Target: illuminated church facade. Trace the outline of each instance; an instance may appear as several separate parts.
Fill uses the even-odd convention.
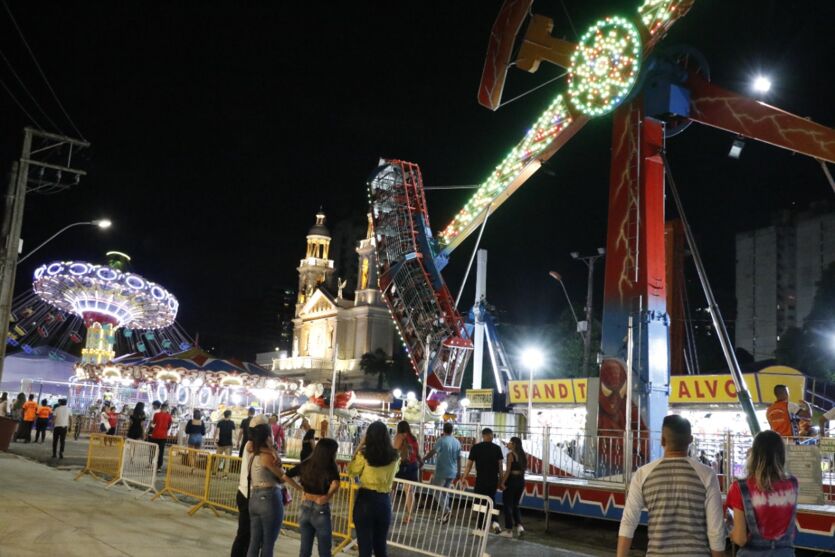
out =
[[[342,277],[336,277],[336,293],[327,286],[333,284],[334,262],[329,256],[331,236],[325,223],[326,215],[320,210],[316,215],[315,223],[307,235],[307,250],[297,269],[299,280],[293,329],[292,351],[288,356],[273,359],[272,370],[285,379],[302,379],[307,383],[331,384],[336,366],[337,385],[340,390],[357,389],[376,385],[376,378],[364,375],[359,365],[362,355],[380,349],[390,357],[393,353],[396,334],[390,313],[382,301],[377,285],[377,273],[374,238],[370,218],[365,238],[361,239],[355,249],[358,259],[356,288],[352,299],[342,297],[346,282]]]

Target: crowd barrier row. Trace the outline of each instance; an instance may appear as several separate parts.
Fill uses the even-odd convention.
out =
[[[153,500],[167,495],[176,501],[190,504],[187,514],[192,515],[206,506],[219,516],[219,510],[237,513],[236,496],[242,471],[242,458],[174,445],[167,447],[167,466],[162,490],[156,491],[157,444],[101,434],[91,434],[85,469],[76,478],[89,475],[107,482],[107,487],[120,483],[130,487],[140,487],[155,494]],[[490,498],[472,493],[426,484],[395,480],[392,501],[392,522],[389,532],[389,544],[433,557],[453,555],[464,557],[481,557],[485,554],[489,528],[495,512]],[[357,500],[358,486],[349,475],[342,473],[340,477],[340,487],[330,501],[334,555],[356,544],[353,510]],[[302,511],[302,494],[290,488],[291,500],[285,507],[284,526],[298,529]]]
[[[128,487],[135,487],[144,488],[143,494],[152,491],[156,494],[156,462],[159,448],[156,444],[97,433],[90,435],[86,465],[76,477],[76,480],[85,475],[89,475],[107,482],[107,487],[120,483]]]

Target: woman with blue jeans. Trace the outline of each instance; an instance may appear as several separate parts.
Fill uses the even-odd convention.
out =
[[[312,557],[314,537],[318,540],[318,555],[323,556],[331,556],[332,540],[331,513],[329,501],[338,490],[340,485],[339,471],[336,462],[338,443],[331,438],[322,438],[316,445],[310,457],[302,462],[287,473],[288,478],[298,478],[303,495],[299,524],[301,538],[300,557]]]
[[[250,428],[250,437],[246,449],[253,454],[247,470],[249,491],[248,501],[250,520],[250,540],[247,557],[272,557],[274,548],[283,520],[284,511],[282,493],[278,480],[283,480],[285,474],[272,441],[272,433],[269,423]]]
[[[377,557],[387,557],[387,537],[392,515],[390,494],[395,475],[399,467],[400,459],[390,440],[386,426],[378,421],[369,426],[348,468],[349,475],[359,478],[359,486],[353,512],[353,517],[357,534],[359,557],[371,557],[372,553]]]

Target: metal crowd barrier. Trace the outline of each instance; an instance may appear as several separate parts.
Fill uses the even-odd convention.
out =
[[[331,552],[336,555],[351,543],[353,525],[352,514],[357,486],[347,474],[340,474],[340,488],[330,500],[332,537],[336,542]],[[301,493],[288,487],[291,491],[292,501],[284,508],[284,526],[292,528],[299,528],[299,523],[303,498]],[[289,468],[290,464],[284,467]]]
[[[156,444],[138,440],[125,439],[124,444],[122,461],[118,481],[127,487],[135,486],[145,488],[143,494],[151,491],[157,494],[156,481],[157,468],[156,464],[159,448]]]
[[[98,432],[90,435],[86,464],[80,473],[76,476],[76,480],[88,473],[95,478],[106,480],[111,486],[120,480],[123,456],[124,438],[117,436],[109,436]]]
[[[209,476],[204,497],[204,504],[214,511],[221,509],[237,513],[236,496],[240,479],[242,461],[241,457],[219,454],[209,454]]]
[[[410,550],[424,555],[441,557],[453,555],[457,557],[480,557],[485,554],[489,530],[494,515],[493,502],[489,497],[464,491],[397,479],[394,484],[394,496],[392,500],[392,521],[389,531],[388,542],[392,546]]]
[[[154,498],[161,497],[167,494],[179,502],[178,495],[189,497],[197,500],[196,504],[188,510],[188,514],[193,514],[206,504],[206,495],[211,475],[210,459],[211,453],[206,451],[191,449],[173,444],[169,449],[166,474],[164,488]]]

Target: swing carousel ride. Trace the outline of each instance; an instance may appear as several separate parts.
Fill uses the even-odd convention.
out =
[[[61,351],[73,352],[73,345],[84,343],[81,353],[81,364],[103,364],[114,360],[117,347],[120,352],[134,353],[148,357],[190,349],[191,343],[187,335],[175,322],[179,305],[175,296],[161,286],[137,274],[125,271],[129,257],[119,252],[108,252],[108,264],[102,265],[79,261],[61,261],[45,264],[35,269],[32,289],[17,297],[14,304],[7,339],[7,344],[31,354],[37,344],[46,344],[55,349],[49,356],[59,359]]]

